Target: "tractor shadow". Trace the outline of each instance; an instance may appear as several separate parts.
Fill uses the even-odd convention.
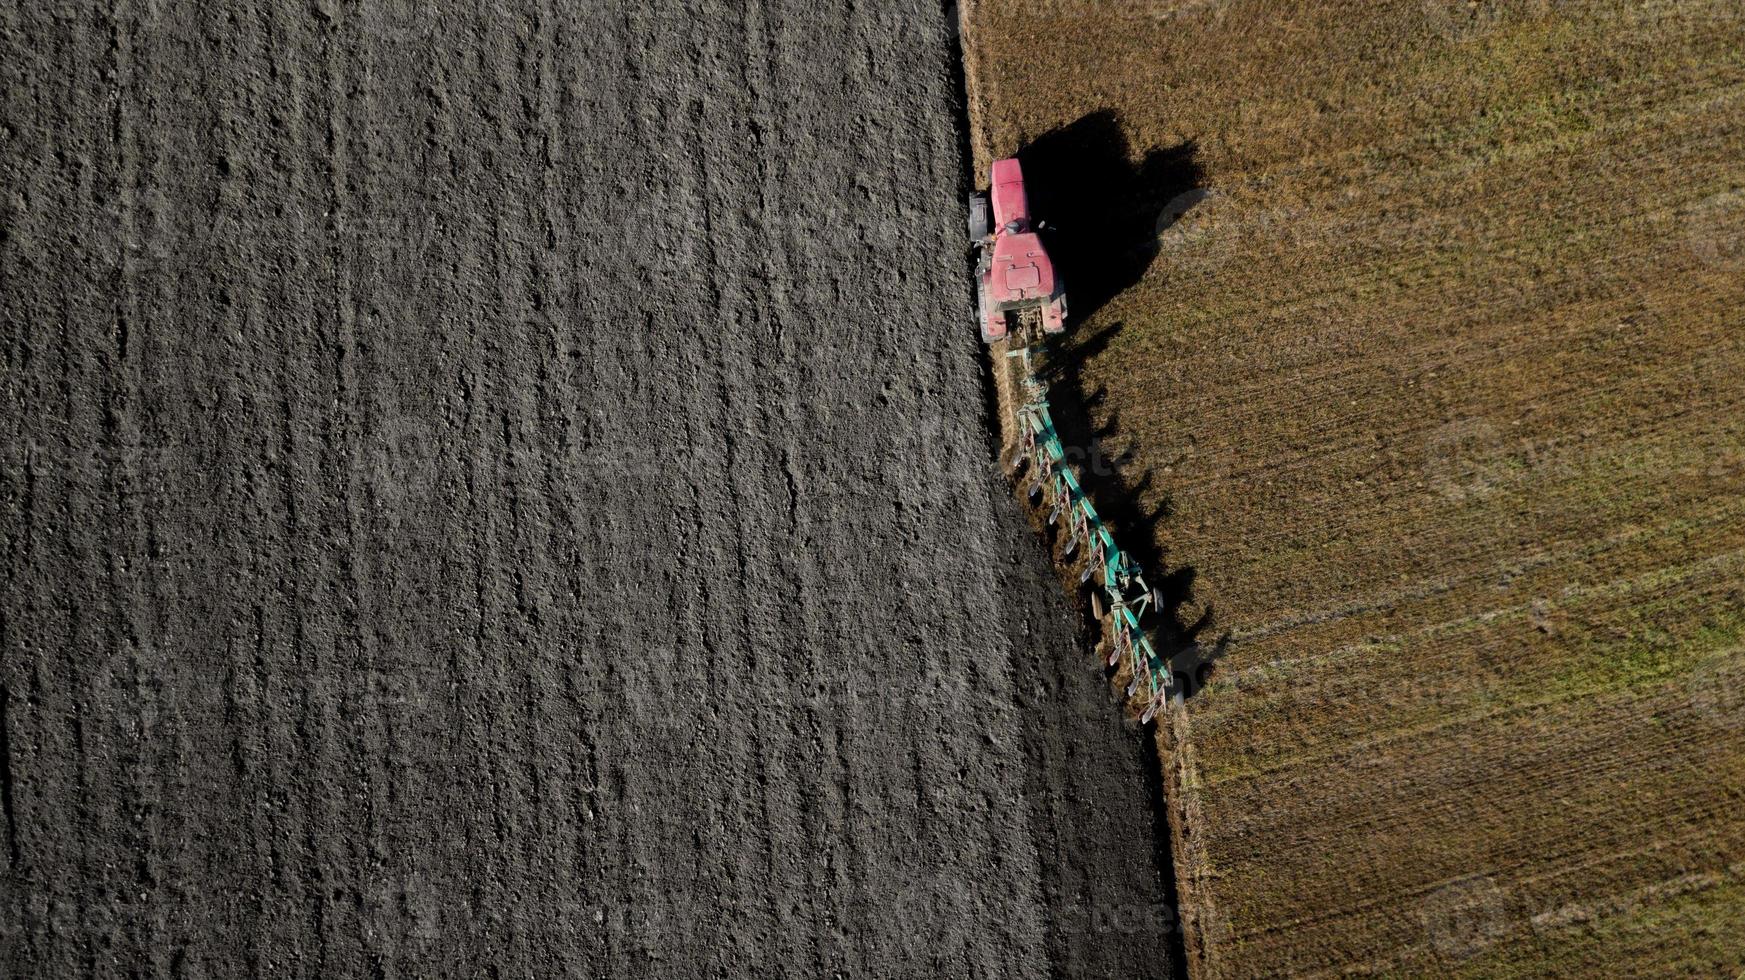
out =
[[[1117,321],[1086,332],[1085,321],[1117,294],[1138,282],[1160,253],[1160,234],[1207,195],[1193,143],[1148,151],[1136,163],[1117,114],[1102,109],[1043,136],[1019,151],[1033,213],[1049,225],[1043,236],[1066,286],[1070,307],[1069,335],[1050,350],[1046,372],[1053,420],[1068,456],[1079,463],[1085,488],[1121,543],[1142,565],[1162,604],[1152,624],[1159,650],[1170,662],[1183,698],[1200,691],[1229,643],[1228,635],[1212,640],[1217,621],[1212,606],[1193,600],[1197,573],[1191,564],[1172,568],[1157,543],[1157,529],[1174,514],[1172,494],[1157,491],[1155,474],[1135,461],[1130,438],[1123,440],[1119,411],[1104,412],[1101,426],[1090,415],[1105,401],[1105,390],[1087,390],[1082,366],[1107,350],[1127,326]]]
[[[1043,236],[1067,289],[1071,317],[1081,323],[1096,313],[1115,295],[1137,283],[1160,253],[1162,233],[1208,195],[1196,144],[1190,140],[1171,147],[1149,149],[1136,160],[1118,114],[1102,108],[1041,136],[1018,151],[1032,213],[1050,227]]]

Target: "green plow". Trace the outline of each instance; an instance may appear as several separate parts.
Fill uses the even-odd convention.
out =
[[[1173,681],[1168,665],[1157,653],[1142,624],[1142,617],[1159,605],[1157,596],[1146,584],[1139,564],[1117,545],[1113,535],[1099,517],[1061,443],[1050,414],[1046,388],[1033,369],[1029,348],[1007,355],[1022,360],[1024,401],[1016,411],[1020,443],[1013,466],[1030,470],[1029,498],[1049,505],[1048,524],[1055,527],[1065,520],[1068,536],[1063,555],[1071,562],[1084,550],[1081,585],[1096,577],[1102,594],[1095,610],[1100,618],[1106,609],[1113,637],[1107,663],[1112,668],[1126,659],[1131,677],[1125,692],[1129,701],[1143,696],[1142,722],[1150,722],[1168,701]]]

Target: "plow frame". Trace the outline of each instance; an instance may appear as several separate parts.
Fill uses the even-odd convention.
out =
[[[1146,584],[1140,564],[1119,546],[1112,531],[1103,523],[1072,465],[1052,421],[1045,387],[1034,369],[1031,346],[1007,354],[1020,362],[1025,399],[1016,410],[1019,438],[1012,464],[1014,471],[1030,468],[1029,500],[1048,505],[1047,524],[1053,527],[1066,520],[1066,540],[1062,551],[1068,563],[1083,563],[1078,582],[1084,586],[1095,576],[1101,595],[1093,594],[1094,611],[1109,631],[1107,667],[1120,667],[1125,660],[1129,676],[1125,694],[1130,704],[1142,694],[1141,723],[1150,723],[1175,690],[1171,666],[1158,654],[1143,623],[1148,613],[1161,612],[1157,596]]]

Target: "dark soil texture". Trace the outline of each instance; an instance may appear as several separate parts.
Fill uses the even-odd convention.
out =
[[[1167,972],[1169,934],[1144,746],[1122,725],[1041,549],[993,467],[982,365],[963,280],[961,193],[967,186],[948,16],[934,3],[484,4],[461,16],[410,3],[148,3],[0,8],[0,277],[4,590],[0,611],[0,974],[20,976],[1154,976]]]

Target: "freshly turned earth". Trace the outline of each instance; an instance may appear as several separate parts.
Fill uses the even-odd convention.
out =
[[[315,4],[8,6],[0,15],[5,590],[0,601],[1,972],[8,975],[383,976],[1159,975],[1169,940],[1146,755],[1080,650],[1076,622],[992,463],[982,369],[963,279],[956,43],[938,4],[548,5],[441,20],[422,7]]]

